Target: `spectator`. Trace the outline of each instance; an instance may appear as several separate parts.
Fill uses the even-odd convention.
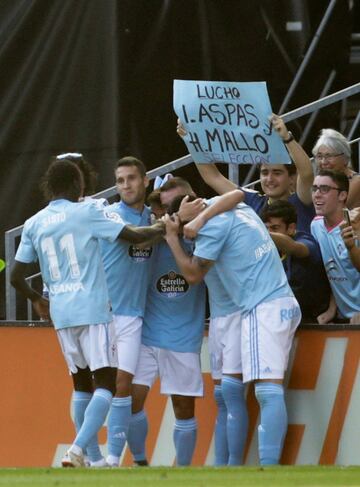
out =
[[[330,286],[324,268],[319,247],[311,233],[298,232],[296,227],[297,221],[296,209],[290,202],[278,200],[263,209],[261,217],[268,229],[273,240],[279,251],[289,283],[300,306],[302,314],[302,321],[315,321],[319,315],[328,309],[330,296]]]
[[[273,115],[271,119],[272,124],[286,146],[294,164],[260,164],[260,182],[264,195],[244,189],[244,202],[250,206],[259,214],[265,206],[278,199],[290,201],[296,208],[298,217],[298,231],[309,231],[311,222],[315,214],[312,203],[310,190],[314,177],[310,159],[302,148],[296,141],[292,133],[288,131],[281,117]],[[201,176],[210,187],[220,195],[239,187],[221,174],[215,164],[202,164],[198,163],[197,167]],[[180,136],[187,135],[179,119],[177,130]]]
[[[336,316],[337,306],[340,317],[352,319],[356,313],[360,313],[360,286],[359,259],[360,249],[355,246],[352,230],[347,224],[343,225],[343,231],[341,225],[343,221],[343,210],[346,206],[346,202],[349,189],[349,180],[345,173],[323,169],[316,175],[312,189],[314,206],[317,216],[312,223],[311,231],[315,239],[319,244],[324,264],[332,290],[334,298],[323,318],[324,323],[331,321]]]
[[[349,191],[347,201],[347,207],[350,209],[360,206],[360,175],[353,170],[351,166],[351,148],[349,143],[343,135],[334,129],[323,129],[320,134],[312,151],[319,170],[327,169],[341,172],[345,174],[349,181]]]

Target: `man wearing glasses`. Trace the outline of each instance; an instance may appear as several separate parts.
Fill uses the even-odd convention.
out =
[[[356,246],[353,230],[348,224],[343,222],[343,211],[346,205],[349,188],[349,181],[345,173],[329,170],[320,170],[314,181],[312,188],[312,197],[317,217],[313,221],[311,225],[311,232],[319,244],[324,264],[332,290],[334,299],[330,304],[329,309],[323,315],[323,324],[331,321],[336,315],[338,310],[339,317],[351,319],[353,323],[354,315],[360,312],[360,248]]]

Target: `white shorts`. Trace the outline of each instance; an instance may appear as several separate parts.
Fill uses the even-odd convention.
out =
[[[111,366],[111,354],[109,336],[109,328],[110,324],[106,323],[104,324],[91,325],[83,326],[71,327],[57,330],[57,334],[64,357],[71,372],[76,373],[79,368],[83,369],[87,367],[92,371],[105,367]]]
[[[211,319],[209,325],[209,334],[208,345],[210,360],[210,365],[212,378],[216,380],[221,378],[223,374],[242,374],[241,347],[241,316],[240,311],[228,315]]]
[[[113,315],[113,321],[110,327],[110,338],[111,348],[115,353],[115,360],[112,361],[112,366],[134,375],[138,360],[141,342],[141,332],[143,319],[139,317],[120,315]]]
[[[203,396],[203,383],[201,371],[200,354],[196,353],[187,353],[171,351],[166,349],[156,347],[148,346],[142,344],[141,346],[139,359],[133,383],[146,386],[151,387],[155,381],[157,377],[160,377],[161,385],[161,393],[168,395],[197,396],[199,397]]]
[[[260,304],[256,307],[246,316],[242,316],[241,321],[242,334],[241,337],[241,346],[243,373],[243,381],[246,382],[258,379],[282,379],[286,370],[290,351],[295,331],[301,319],[301,312],[298,304],[295,298],[291,297],[284,297]]]

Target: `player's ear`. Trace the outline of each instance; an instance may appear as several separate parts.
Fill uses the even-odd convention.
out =
[[[146,189],[149,185],[150,183],[150,182],[149,178],[146,176],[144,176],[144,185]]]

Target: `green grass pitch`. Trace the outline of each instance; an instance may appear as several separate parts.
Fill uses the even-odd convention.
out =
[[[93,487],[208,487],[263,486],[360,486],[360,467],[306,466],[299,467],[247,467],[215,468],[209,467],[171,468],[167,467],[104,469],[0,469],[0,486],[49,487],[58,487],[67,486],[78,487],[82,486]]]

